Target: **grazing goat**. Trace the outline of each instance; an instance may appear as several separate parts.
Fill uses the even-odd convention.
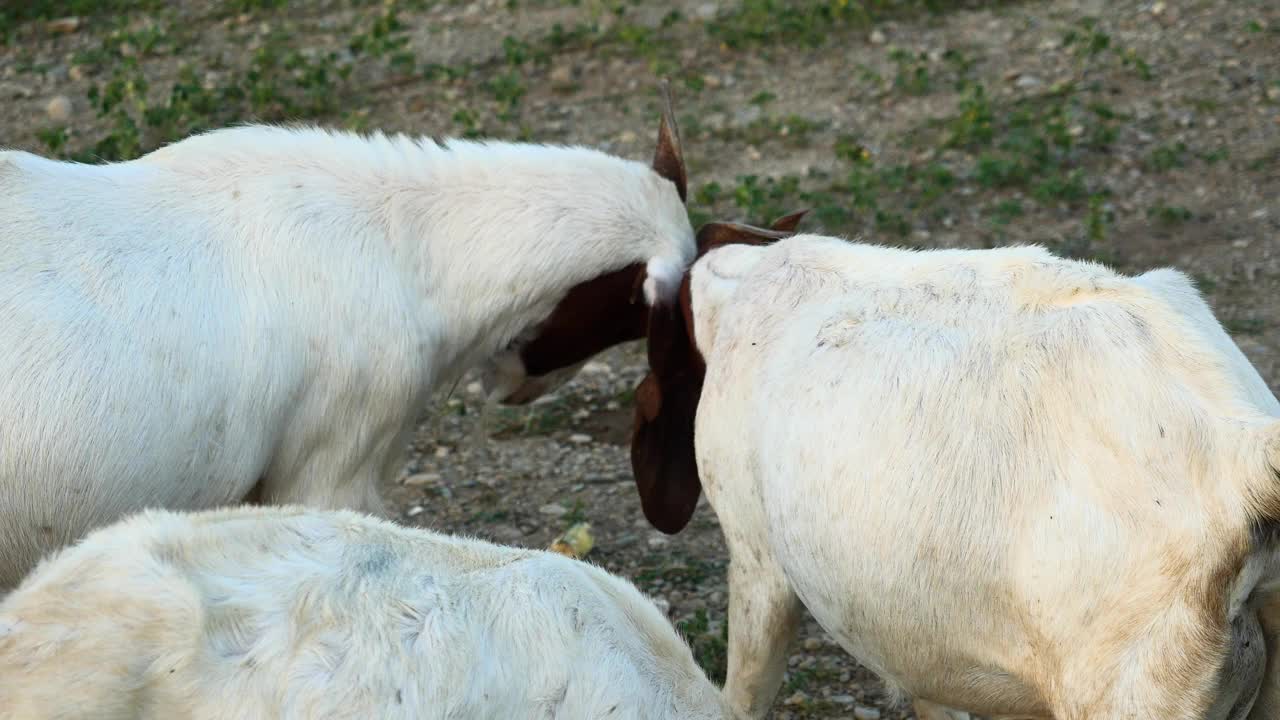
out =
[[[133,161],[96,166],[53,161],[20,151],[0,153],[0,590],[15,583],[42,555],[91,529],[143,508],[202,509],[240,501],[254,491],[266,502],[383,512],[376,486],[401,468],[407,440],[430,394],[476,366],[500,402],[526,403],[568,379],[592,354],[617,342],[643,337],[646,306],[672,296],[696,248],[685,206],[686,178],[677,131],[667,99],[652,166],[579,147],[421,139],[251,125],[194,136]]]
[[[996,718],[1274,719],[1280,711],[1276,640],[1280,613],[1280,405],[1184,275],[1164,268],[1129,278],[1092,263],[1064,260],[1036,247],[915,252],[799,234],[767,247],[725,246],[697,260],[681,287],[679,308],[655,307],[649,338],[651,371],[638,390],[632,461],[653,497],[680,497],[686,502],[652,505],[656,523],[673,533],[686,523],[702,484],[722,526],[731,556],[727,698],[736,713],[762,718],[777,692],[802,606],[853,656],[932,718],[973,712]]]
[[[599,568],[549,552],[507,547],[400,526],[362,514],[286,507],[244,507],[191,513],[145,512],[99,530],[44,560],[0,606],[0,720],[86,719],[115,720],[421,719],[432,718],[588,718],[713,720],[731,718],[723,699],[662,613],[630,583]]]

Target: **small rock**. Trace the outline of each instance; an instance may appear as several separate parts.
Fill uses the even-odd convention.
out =
[[[479,395],[483,393],[484,389],[482,383],[478,381],[473,381],[466,386],[466,392],[473,395]]]
[[[46,113],[50,120],[59,123],[64,123],[69,120],[72,112],[72,104],[70,99],[62,94],[51,99],[46,106]]]
[[[821,640],[812,637],[804,639],[803,646],[806,651],[814,651],[819,650],[822,646]]]
[[[855,708],[853,712],[854,716],[858,720],[879,720],[881,714],[878,709],[860,706]]]
[[[714,18],[717,14],[719,9],[717,4],[713,3],[705,3],[698,6],[695,10],[695,15],[702,20],[708,20]]]
[[[421,486],[435,483],[440,480],[440,475],[436,473],[417,473],[408,476],[402,480],[402,484],[406,486]]]
[[[573,84],[573,70],[571,66],[567,64],[561,64],[552,68],[548,77],[552,86],[556,88],[564,88]]]
[[[406,515],[409,517],[414,517],[420,514],[424,511],[423,507],[419,505],[414,505],[407,510]]]
[[[50,21],[46,27],[49,32],[57,34],[67,34],[76,32],[79,28],[81,24],[81,19],[76,16],[70,16]]]
[[[1280,85],[1274,85],[1266,90],[1266,95],[1268,99],[1275,101],[1280,101]]]
[[[886,43],[887,39],[886,35],[882,30],[877,28],[870,33],[869,40],[870,43],[876,45],[882,45]]]
[[[625,130],[618,135],[617,140],[619,143],[628,144],[635,142],[638,136],[634,131],[629,130]]]
[[[839,694],[837,695],[832,695],[829,699],[833,702],[846,705],[853,704],[856,700],[853,696],[845,694]]]
[[[511,542],[520,538],[525,534],[519,528],[511,525],[499,525],[489,529],[492,536],[501,541]]]
[[[721,80],[716,76],[712,74],[705,74],[703,77],[703,82],[706,87],[711,88],[715,88],[721,86]]]
[[[1043,81],[1032,75],[1020,74],[1016,80],[1015,85],[1020,88],[1027,89],[1037,87],[1043,84]]]
[[[670,544],[670,539],[664,535],[652,533],[647,540],[648,547],[655,549],[665,547]]]
[[[585,364],[580,372],[590,375],[609,375],[613,374],[613,369],[609,364],[597,361],[590,361]]]
[[[559,517],[565,515],[568,511],[564,506],[557,503],[549,503],[538,508],[539,513],[545,515],[553,517]]]
[[[1151,14],[1158,16],[1164,13],[1166,9],[1166,3],[1161,0],[1153,4],[1151,8]]]
[[[783,701],[785,705],[793,706],[806,704],[809,700],[809,696],[805,693],[800,690]]]
[[[451,454],[451,450],[445,446],[438,446],[434,453],[435,457],[439,458],[443,458],[447,457]]]
[[[16,83],[8,82],[2,82],[0,85],[0,97],[9,98],[25,98],[29,97],[34,93],[31,89]]]
[[[591,436],[583,433],[574,433],[569,436],[568,440],[574,444],[586,444],[591,442],[592,440]]]
[[[734,119],[737,124],[741,126],[749,125],[759,119],[762,115],[762,109],[757,105],[748,105],[737,112]]]
[[[83,65],[72,65],[68,70],[68,77],[70,81],[77,82],[83,80],[86,75],[86,71]]]

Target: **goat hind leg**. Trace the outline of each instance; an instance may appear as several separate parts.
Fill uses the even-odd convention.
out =
[[[787,648],[796,635],[800,618],[801,604],[780,569],[771,558],[762,558],[755,552],[731,553],[729,572],[729,621],[728,666],[724,695],[739,717],[764,718],[780,687],[786,664]]]

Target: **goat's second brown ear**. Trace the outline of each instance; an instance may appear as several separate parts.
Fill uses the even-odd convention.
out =
[[[694,445],[694,422],[705,374],[705,365],[694,344],[686,310],[689,301],[688,278],[681,286],[679,303],[657,303],[650,311],[647,339],[650,370],[637,388],[635,415],[631,446],[632,467],[645,516],[652,526],[667,534],[675,534],[687,525],[696,507],[701,491]]]
[[[673,183],[682,202],[687,202],[687,177],[679,134],[672,105],[668,80],[662,79],[659,89],[662,103],[662,112],[657,145],[652,166],[657,174]]]

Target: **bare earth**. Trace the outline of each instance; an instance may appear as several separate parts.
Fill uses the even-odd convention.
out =
[[[430,134],[474,134],[593,145],[632,158],[648,159],[656,129],[655,77],[671,75],[690,169],[693,216],[764,222],[792,208],[817,207],[806,228],[869,241],[923,248],[1037,243],[1134,272],[1169,264],[1193,274],[1233,336],[1275,389],[1280,373],[1280,3],[1263,0],[954,3],[870,2],[868,15],[841,14],[860,3],[703,2],[413,2],[113,0],[104,11],[49,25],[76,10],[75,3],[35,2],[53,9],[0,27],[0,146],[68,156],[130,156],[195,129],[246,119],[311,120],[337,126]],[[609,351],[558,394],[528,409],[493,411],[482,428],[480,398],[469,377],[425,411],[404,475],[385,490],[404,523],[541,548],[575,521],[589,521],[597,543],[588,559],[630,578],[671,610],[711,673],[723,673],[727,558],[714,515],[704,504],[687,530],[672,538],[653,531],[643,520],[629,468],[630,393],[642,374],[643,346]],[[888,703],[878,682],[808,622],[795,646],[774,714],[778,718],[909,718],[909,710]]]

